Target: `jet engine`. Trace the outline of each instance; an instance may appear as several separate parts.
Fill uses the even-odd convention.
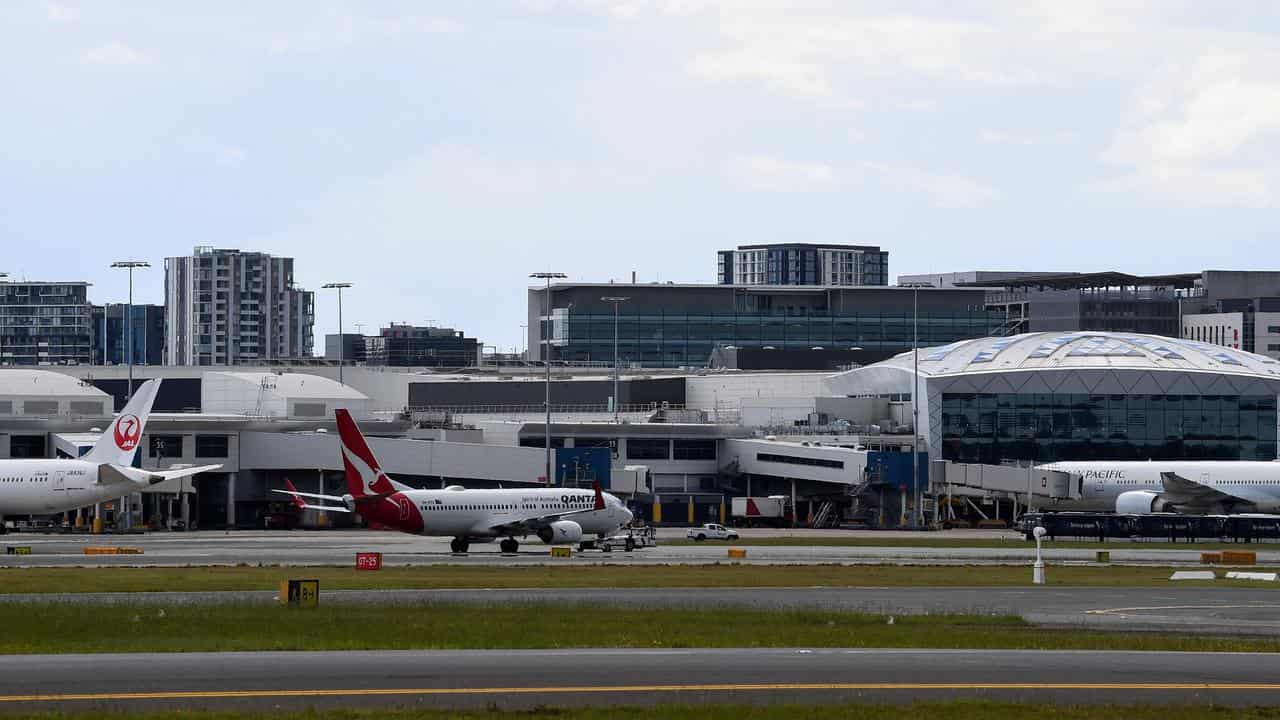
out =
[[[576,522],[568,520],[560,520],[553,523],[537,531],[537,537],[547,544],[570,544],[580,541],[583,536],[582,526]]]
[[[1173,509],[1171,505],[1163,500],[1160,493],[1144,490],[1135,490],[1121,493],[1116,498],[1116,513],[1121,514],[1150,514],[1164,512],[1171,512]]]

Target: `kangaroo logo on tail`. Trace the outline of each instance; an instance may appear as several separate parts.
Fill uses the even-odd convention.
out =
[[[340,437],[342,454],[347,481],[348,492],[355,497],[362,497],[366,495],[393,493],[397,488],[381,469],[356,424],[346,409],[337,409],[335,413]]]

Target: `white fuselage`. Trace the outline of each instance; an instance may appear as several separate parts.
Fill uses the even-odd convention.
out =
[[[596,503],[593,490],[560,488],[556,489],[435,490],[410,490],[399,493],[411,502],[422,517],[422,535],[482,538],[525,534],[496,531],[492,528],[562,513],[584,510],[563,519],[580,525],[584,536],[611,534],[632,519],[632,515],[618,498],[607,493],[603,494],[605,509],[591,510]]]
[[[99,464],[74,459],[0,459],[0,515],[52,514],[76,509],[121,496],[123,492],[131,492],[135,489],[118,483],[102,485],[98,482]]]
[[[1159,493],[1164,489],[1161,473],[1170,473],[1240,499],[1243,511],[1268,513],[1280,512],[1280,462],[1258,461],[1082,461],[1053,463],[1037,466],[1043,469],[1066,472],[1071,475],[1073,488],[1079,490],[1080,499],[1057,501],[1052,504],[1055,509],[1105,511],[1115,511],[1117,499],[1122,493],[1141,490]]]

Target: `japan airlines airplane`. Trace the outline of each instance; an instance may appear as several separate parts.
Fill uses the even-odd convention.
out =
[[[370,521],[411,534],[454,537],[450,547],[457,553],[467,552],[470,542],[502,538],[500,546],[503,553],[516,553],[520,539],[532,534],[546,544],[573,544],[588,536],[605,537],[632,520],[633,515],[616,496],[602,492],[597,482],[593,492],[567,488],[470,490],[454,485],[441,490],[415,489],[390,479],[380,468],[367,443],[347,409],[337,409],[336,416],[348,492],[340,497],[297,492],[290,483],[287,490],[273,491],[293,496],[297,507],[325,512],[355,513]],[[343,507],[303,503],[299,499],[341,502]]]
[[[79,459],[0,459],[0,520],[7,514],[54,514],[118,498],[164,481],[218,469],[222,465],[210,465],[160,471],[138,469],[131,466],[161,381],[155,378],[142,384],[89,452]],[[4,526],[0,521],[0,533]]]
[[[1111,511],[1123,514],[1147,514],[1161,512],[1198,514],[1280,513],[1280,461],[1088,461],[1083,462],[1064,462],[1041,465],[1037,469],[1067,472],[1077,486],[1079,499],[1054,503],[1055,508],[1075,510]]]

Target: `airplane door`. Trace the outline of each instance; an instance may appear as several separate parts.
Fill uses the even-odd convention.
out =
[[[47,497],[46,507],[51,509],[65,503],[66,489],[66,476],[64,471],[55,471],[51,479],[52,491]]]

